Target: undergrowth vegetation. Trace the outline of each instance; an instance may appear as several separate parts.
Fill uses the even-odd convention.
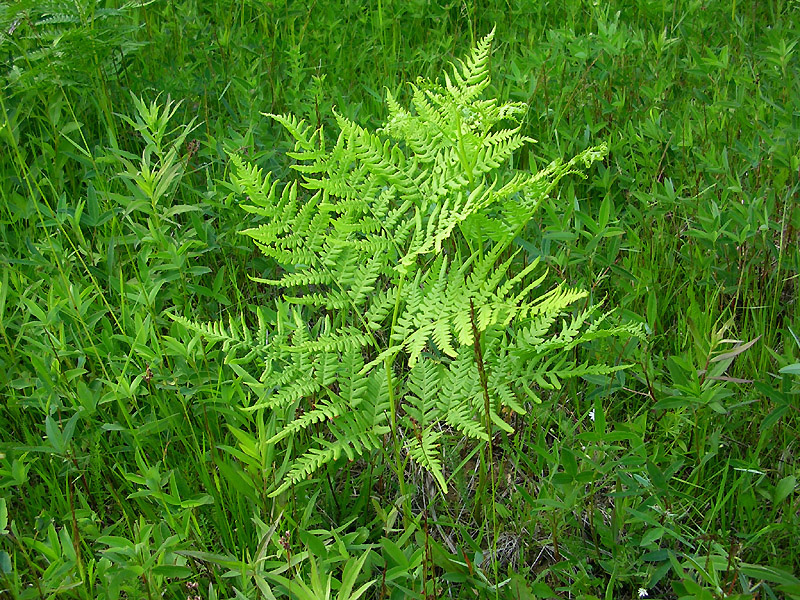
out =
[[[37,1],[0,3],[0,266],[0,596],[15,598],[693,598],[800,598],[800,495],[797,488],[800,368],[800,312],[798,301],[800,194],[800,6],[795,2],[493,2],[354,1],[305,3]]]

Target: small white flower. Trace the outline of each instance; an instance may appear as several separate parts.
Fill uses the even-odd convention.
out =
[[[595,410],[593,409],[591,409],[588,414],[589,418],[593,421],[595,420]]]
[[[648,596],[648,590],[644,588],[639,588],[638,590],[638,594],[639,598],[647,598]]]

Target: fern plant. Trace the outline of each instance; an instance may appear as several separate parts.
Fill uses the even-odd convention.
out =
[[[280,427],[268,444],[291,443],[292,458],[282,468],[271,494],[279,494],[335,460],[386,452],[401,481],[407,459],[424,466],[444,491],[448,490],[441,445],[457,436],[487,443],[498,430],[513,431],[501,413],[524,413],[528,401],[540,402],[540,390],[557,388],[566,377],[609,373],[623,367],[576,362],[576,345],[603,337],[641,335],[636,326],[605,326],[608,314],[589,308],[575,313],[569,307],[587,294],[562,284],[547,290],[537,259],[524,266],[515,244],[544,198],[561,178],[605,156],[605,146],[588,149],[569,161],[553,163],[537,173],[516,172],[507,166],[514,153],[532,140],[519,133],[525,105],[483,98],[489,80],[490,33],[438,83],[420,79],[411,88],[411,109],[405,108],[387,94],[388,119],[379,131],[371,131],[336,113],[339,134],[331,147],[323,132],[290,115],[267,115],[281,123],[296,142],[290,155],[303,181],[283,186],[239,156],[231,155],[233,188],[248,199],[243,208],[261,219],[261,224],[244,232],[276,266],[276,275],[255,280],[271,288],[277,297],[277,318],[270,324],[260,310],[258,331],[250,332],[242,319],[204,325],[180,316],[172,317],[211,341],[223,343],[228,359],[256,393],[248,411],[273,411]],[[259,361],[261,376],[253,378],[242,365]]]

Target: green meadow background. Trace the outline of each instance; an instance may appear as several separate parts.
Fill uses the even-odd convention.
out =
[[[800,252],[800,4],[796,0],[550,1],[310,0],[306,2],[238,0],[64,1],[0,2],[0,597],[7,598],[553,598],[800,598],[800,401]],[[608,361],[632,366],[611,376],[576,379],[530,407],[513,434],[498,441],[498,491],[492,500],[475,493],[475,475],[488,467],[475,457],[456,461],[451,493],[416,507],[412,521],[398,517],[398,492],[390,478],[367,488],[368,460],[339,463],[318,473],[310,495],[268,498],[287,450],[266,444],[269,415],[244,411],[252,395],[223,351],[166,317],[167,310],[201,322],[245,315],[274,301],[252,280],[272,267],[239,232],[252,224],[228,178],[232,151],[290,182],[291,144],[279,125],[261,113],[292,113],[336,136],[332,109],[374,129],[384,121],[386,89],[404,104],[418,75],[436,79],[495,27],[489,96],[528,104],[521,133],[538,140],[514,158],[515,169],[536,169],[605,141],[610,153],[583,178],[566,178],[543,204],[522,245],[528,259],[541,258],[552,282],[581,286],[627,321],[643,323],[647,339],[605,348]],[[485,518],[491,501],[499,522]]]

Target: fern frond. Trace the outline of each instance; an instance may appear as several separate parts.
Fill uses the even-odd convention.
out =
[[[319,402],[314,410],[307,412],[294,420],[266,442],[268,444],[274,444],[301,431],[305,430],[317,423],[327,420],[331,420],[337,417],[341,414],[342,408],[340,404],[333,402]]]
[[[429,428],[419,433],[418,437],[411,438],[408,444],[408,453],[412,460],[428,471],[434,478],[439,485],[443,493],[447,494],[448,488],[443,473],[441,460],[439,454],[438,447],[438,443],[441,433]]]
[[[471,349],[462,349],[457,358],[450,364],[447,372],[444,376],[439,408],[443,415],[446,423],[468,437],[474,439],[488,441],[488,435],[485,427],[481,422],[480,413],[475,407],[483,404],[477,400],[481,393],[478,372]]]
[[[334,279],[332,274],[328,271],[312,268],[307,268],[297,272],[285,274],[277,279],[250,278],[254,281],[274,286],[287,287],[293,287],[331,284]]]
[[[245,411],[253,411],[261,409],[275,409],[279,407],[285,407],[293,404],[301,399],[310,397],[319,391],[321,387],[319,383],[313,379],[304,378],[295,381],[280,389],[266,399],[244,408]]]
[[[329,310],[340,310],[350,308],[352,300],[344,293],[337,290],[329,290],[327,294],[319,293],[306,293],[302,296],[284,296],[285,300],[294,304],[319,307],[323,307]]]
[[[375,435],[369,435],[367,431],[362,431],[350,438],[339,439],[332,443],[319,437],[315,440],[321,447],[313,447],[294,461],[291,469],[284,478],[280,486],[268,495],[274,497],[285,491],[290,487],[307,478],[322,467],[338,459],[344,453],[352,460],[366,452],[377,449],[380,445],[380,440]]]
[[[360,372],[364,365],[363,357],[359,349],[349,348],[343,353],[337,378],[340,388],[338,396],[350,410],[355,410],[370,396],[375,403],[382,403],[381,396],[380,382],[376,379],[377,375],[361,376]]]
[[[359,267],[351,280],[340,282],[350,288],[348,292],[352,300],[354,307],[362,307],[374,291],[376,282],[383,268],[385,259],[385,254],[380,254],[375,256],[367,262]]]
[[[442,384],[443,366],[431,360],[417,362],[409,373],[408,388],[413,396],[407,397],[406,413],[424,429],[430,424],[436,422],[441,418],[440,401],[439,397]]]
[[[395,306],[397,290],[392,287],[387,290],[383,290],[373,295],[368,309],[365,314],[365,320],[369,328],[374,331],[383,328],[391,310]]]
[[[485,426],[477,419],[475,410],[466,399],[460,399],[451,403],[445,416],[446,423],[451,426],[469,438],[484,441],[489,441]]]
[[[281,115],[269,113],[262,113],[280,123],[294,139],[298,148],[308,152],[313,152],[317,147],[314,141],[315,131],[311,125],[307,124],[304,119],[299,119],[293,115]]]
[[[317,339],[304,341],[288,348],[289,352],[296,353],[345,352],[348,350],[359,349],[370,346],[373,340],[369,335],[361,333],[359,329],[352,327],[344,327],[340,332],[321,335]]]
[[[259,315],[259,326],[255,340],[249,327],[246,323],[243,315],[237,318],[230,316],[227,323],[223,320],[206,323],[198,323],[185,317],[171,313],[167,313],[168,317],[188,329],[213,342],[222,342],[222,350],[228,354],[228,360],[235,360],[236,350],[243,349],[248,349],[248,358],[252,358],[257,353],[266,351],[268,332],[262,320],[263,315]]]
[[[478,97],[489,85],[489,76],[488,61],[495,30],[493,28],[476,46],[465,61],[459,61],[454,65],[452,81],[449,76],[445,74],[446,87],[453,96],[459,98],[463,103],[467,103]]]

